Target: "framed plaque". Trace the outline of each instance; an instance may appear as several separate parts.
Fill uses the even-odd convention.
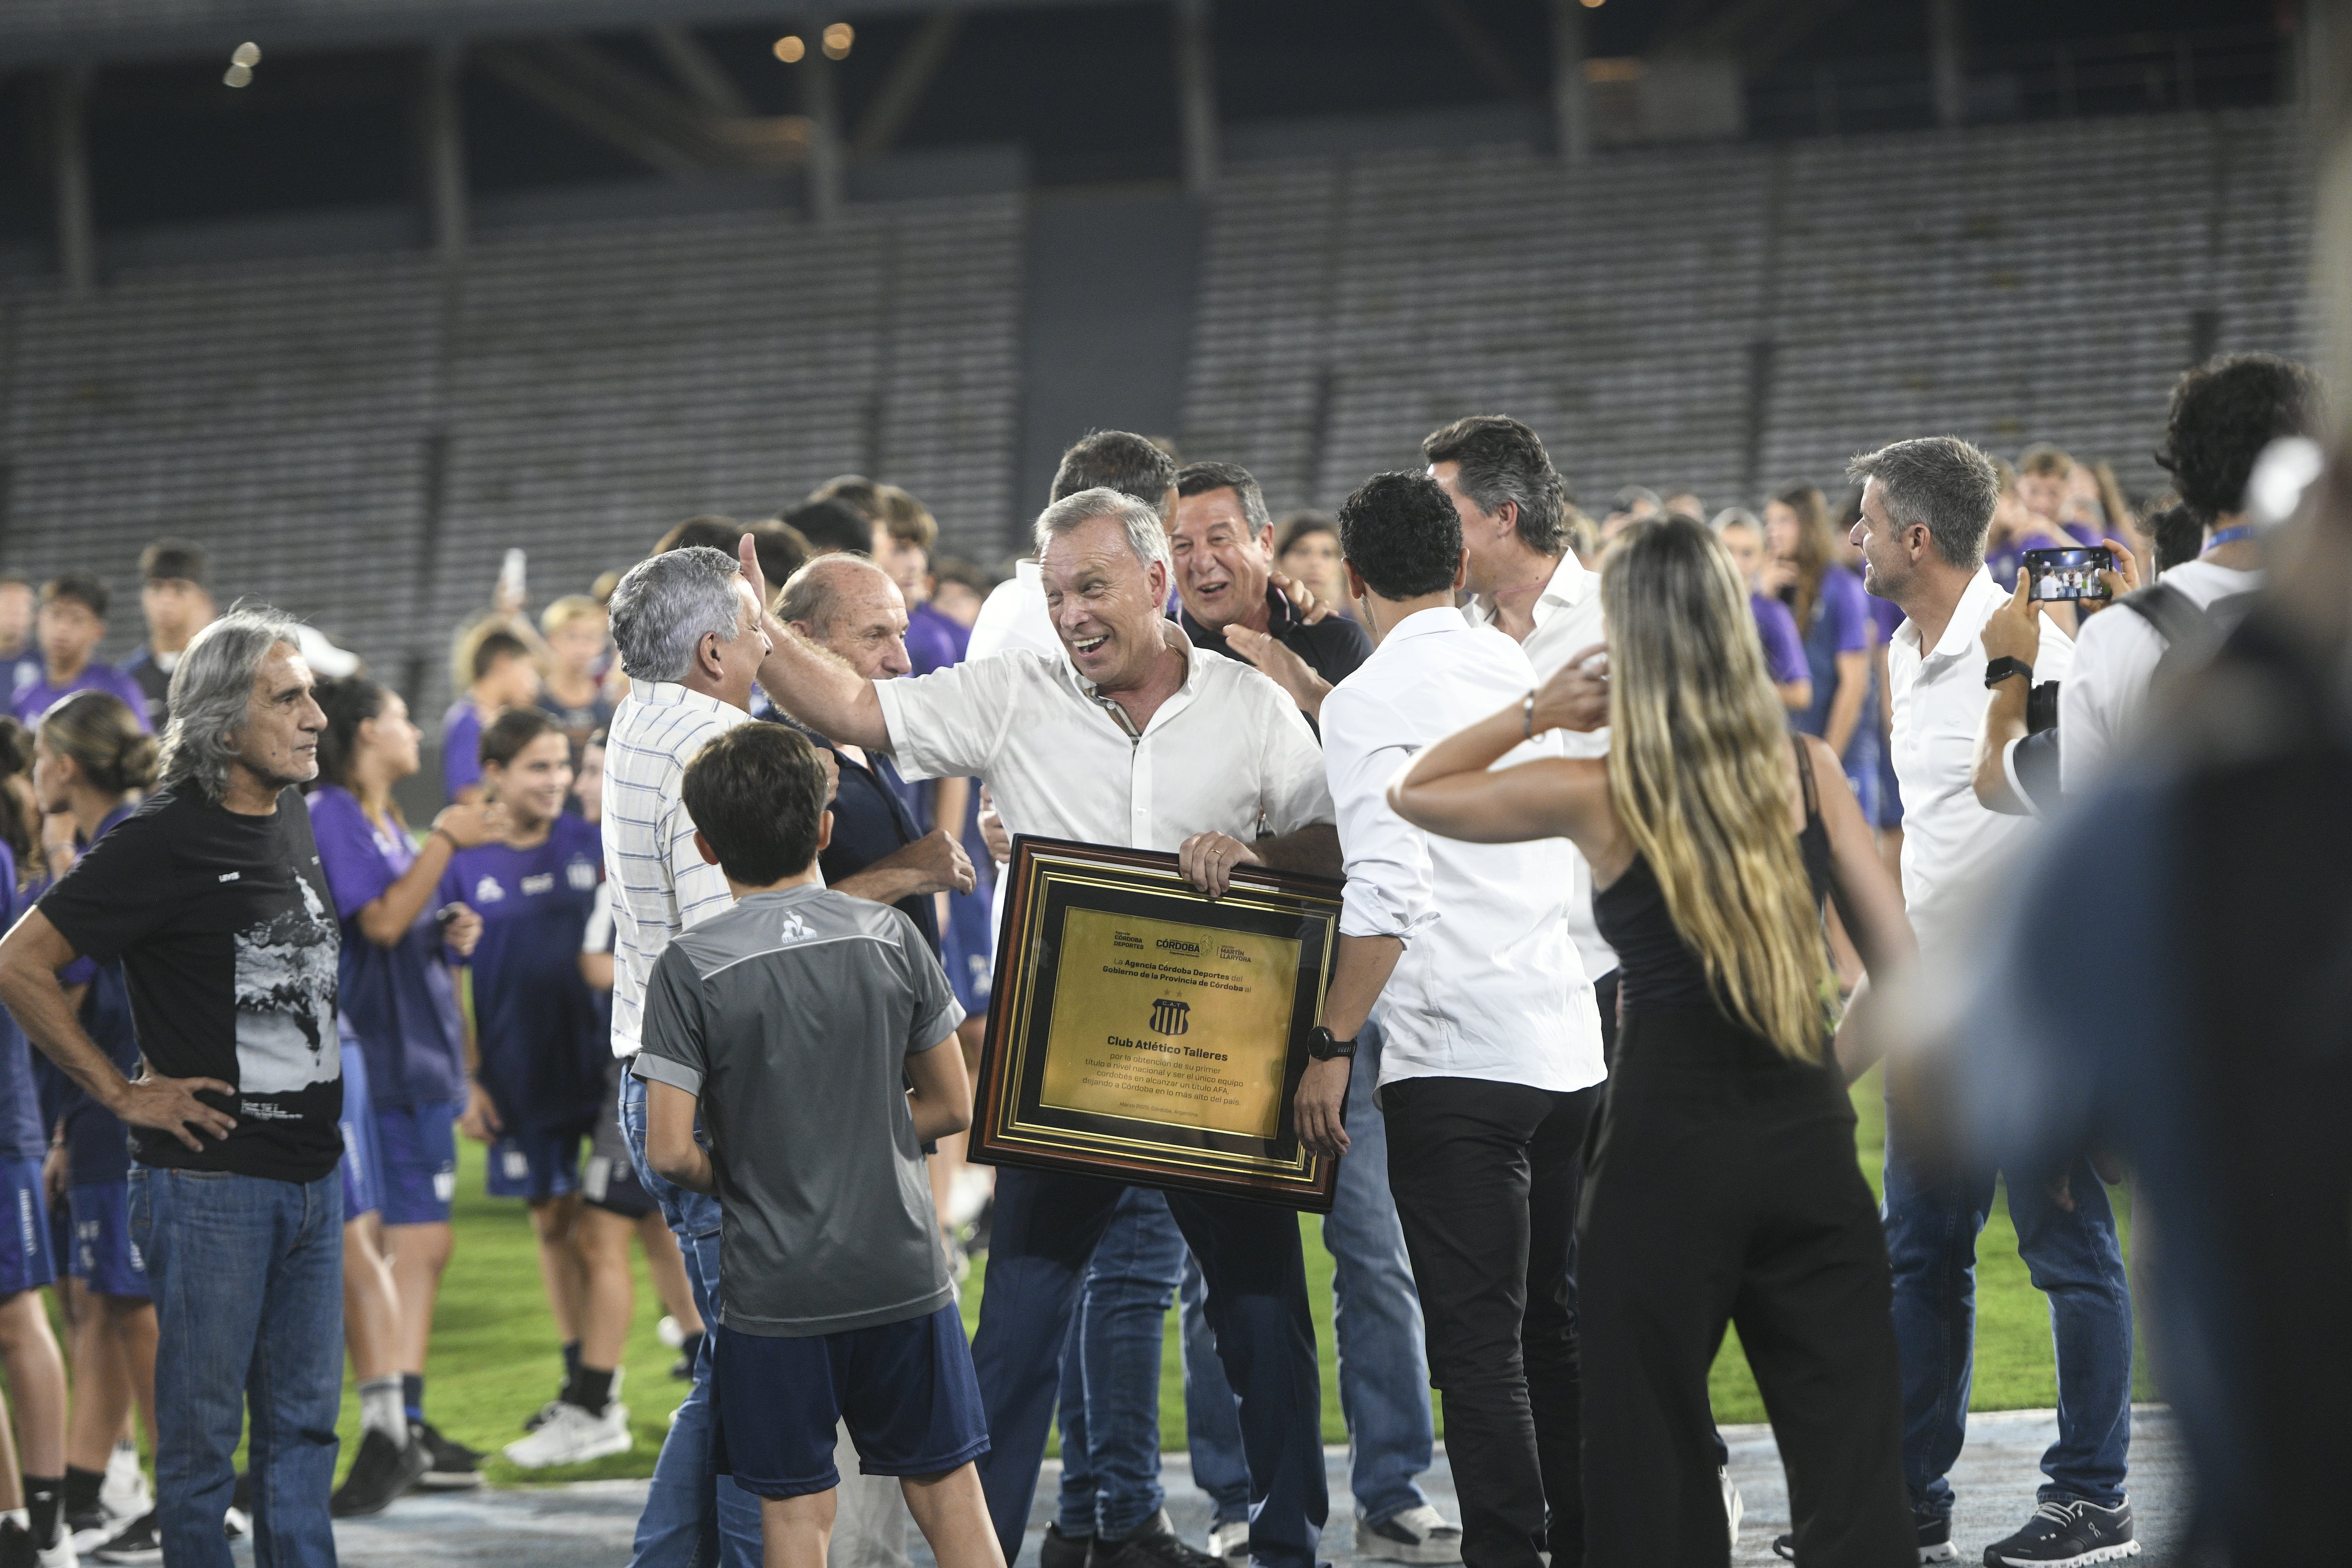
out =
[[[1333,1204],[1336,1164],[1300,1147],[1292,1105],[1337,951],[1341,882],[1252,867],[1236,870],[1227,894],[1213,902],[1181,876],[1176,855],[1021,836],[1014,838],[969,1152],[974,1161],[1089,1174],[1140,1185],[1223,1194],[1328,1214]]]

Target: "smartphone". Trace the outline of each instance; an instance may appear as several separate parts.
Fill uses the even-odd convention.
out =
[[[2030,550],[2022,554],[2022,569],[2032,580],[2028,597],[2034,602],[2058,602],[2107,599],[2110,592],[2098,574],[2114,570],[2113,552],[2105,546]]]
[[[520,548],[510,548],[506,551],[499,577],[498,586],[501,598],[509,603],[522,603],[525,597],[526,552]]]

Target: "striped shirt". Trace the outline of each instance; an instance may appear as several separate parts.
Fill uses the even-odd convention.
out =
[[[630,1058],[638,1052],[644,1000],[655,961],[680,931],[733,906],[732,896],[719,868],[705,863],[693,845],[694,827],[678,794],[686,764],[714,737],[751,719],[748,712],[676,683],[632,679],[630,692],[613,715],[605,750],[603,842],[614,929],[614,979],[612,998],[612,1047],[616,1057]]]

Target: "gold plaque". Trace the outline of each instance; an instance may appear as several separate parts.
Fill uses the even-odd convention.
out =
[[[1181,879],[1174,855],[1024,837],[1015,839],[979,1088],[971,1159],[1076,1171],[1141,1184],[1231,1193],[1328,1213],[1336,1167],[1297,1145],[1290,1108],[1336,949],[1340,883],[1244,868],[1224,897],[1212,901]]]

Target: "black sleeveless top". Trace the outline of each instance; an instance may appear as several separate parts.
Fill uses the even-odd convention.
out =
[[[1665,1010],[1723,1011],[1707,980],[1702,959],[1674,923],[1658,880],[1645,857],[1637,853],[1622,875],[1593,897],[1593,912],[1600,933],[1619,956],[1619,1003],[1624,1015]],[[1827,893],[1831,871],[1831,849],[1811,769],[1800,740],[1795,741],[1806,816],[1798,837],[1801,857],[1817,904]]]

